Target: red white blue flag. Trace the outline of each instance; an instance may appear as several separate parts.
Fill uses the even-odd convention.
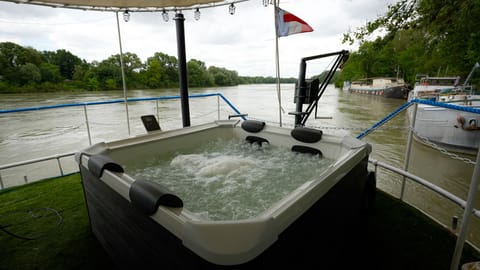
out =
[[[313,28],[304,21],[296,16],[282,9],[278,8],[278,37],[281,37],[299,33],[308,32],[312,32]]]

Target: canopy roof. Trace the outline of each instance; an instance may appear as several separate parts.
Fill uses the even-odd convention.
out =
[[[223,0],[0,0],[1,1],[12,2],[22,4],[40,5],[54,7],[80,9],[86,10],[115,11],[126,10],[144,12],[149,12],[165,10],[185,10],[197,8],[215,7],[216,6],[229,5],[233,3],[244,2],[248,0],[229,0],[231,1]]]

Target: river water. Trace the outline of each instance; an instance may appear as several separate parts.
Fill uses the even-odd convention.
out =
[[[114,140],[146,133],[140,118],[141,115],[153,114],[158,116],[160,125],[163,130],[182,128],[180,103],[177,99],[157,102],[153,101],[130,103],[128,107],[130,131],[127,127],[125,104],[96,105],[85,107],[77,107],[4,114],[0,114],[0,164],[8,164],[56,154],[73,152],[83,149],[90,144],[85,114],[87,117],[91,143]],[[306,125],[317,128],[328,134],[356,136],[402,105],[406,101],[399,99],[387,99],[383,97],[353,94],[329,86],[320,100],[316,120],[313,114]],[[466,201],[474,166],[452,158],[420,143],[413,141],[409,165],[409,171],[445,189]],[[189,89],[191,94],[200,93],[221,92],[243,113],[248,113],[248,118],[262,120],[273,125],[280,125],[278,100],[275,85],[242,85],[234,87]],[[380,128],[362,139],[373,146],[372,158],[398,167],[403,168],[408,135],[408,121],[404,111]],[[92,101],[103,101],[123,98],[122,91],[110,92],[17,94],[1,94],[0,110]],[[459,207],[417,184],[408,181],[405,190],[405,199],[444,224],[450,225],[452,216],[458,216],[461,221],[463,211]],[[190,100],[191,125],[214,121],[219,118],[224,119],[234,112],[215,97]],[[42,177],[40,165],[25,166],[21,171],[10,169],[0,171],[4,187],[16,185],[27,177],[29,181]],[[294,84],[284,84],[281,91],[282,113],[282,126],[293,127],[294,118],[287,113],[296,110],[293,102]],[[379,168],[377,179],[378,187],[398,197],[401,189],[402,178]],[[179,90],[128,90],[128,97],[151,97],[177,95]],[[480,219],[473,217],[469,227],[468,239],[480,247]],[[67,172],[76,170],[76,164],[71,161],[64,161],[63,170]],[[475,208],[480,210],[480,196],[477,196]],[[475,156],[462,156],[475,161]]]

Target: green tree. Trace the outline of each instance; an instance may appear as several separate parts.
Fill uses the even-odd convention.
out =
[[[120,63],[120,59],[118,54],[111,56],[105,60],[88,63],[84,60],[63,49],[39,52],[33,48],[21,46],[11,42],[1,42],[0,47],[0,92],[25,91],[52,91],[70,89],[98,90],[105,89],[112,90],[121,89],[122,83]],[[136,54],[128,52],[124,54],[125,74],[128,87],[149,88],[157,88],[178,87],[178,62],[175,57],[163,53],[157,52],[144,63],[139,58]],[[187,64],[189,85],[193,87],[201,87],[217,85],[222,86],[236,85],[242,83],[275,83],[276,79],[272,77],[240,77],[237,72],[219,67],[211,67],[207,68],[205,63],[196,59],[191,59]],[[281,83],[290,83],[295,82],[296,78],[282,78]]]
[[[86,89],[91,90],[99,90],[100,88],[100,84],[97,79],[96,77],[91,77],[87,79],[85,85]]]
[[[127,53],[123,54],[123,58],[125,69],[126,74],[130,75],[138,71],[143,68],[143,65],[141,60],[138,56],[138,55],[134,53],[126,52]],[[120,59],[120,55],[119,54],[115,55],[119,59]]]
[[[226,86],[237,85],[240,80],[237,72],[226,69],[213,66],[208,67],[208,72],[210,73],[214,80],[215,85],[220,86]]]
[[[21,85],[23,85],[40,82],[42,77],[41,78],[41,73],[39,68],[35,65],[31,63],[26,63],[25,65],[21,65],[18,70],[18,79]]]
[[[120,86],[122,85],[122,80],[120,66],[118,58],[114,56],[112,56],[107,59],[102,61],[98,65],[94,70],[96,79],[100,82],[101,86],[105,86],[107,80],[112,80],[116,83],[114,84]],[[109,87],[112,87],[112,81],[109,82]]]
[[[106,79],[104,83],[104,88],[107,90],[113,90],[118,89],[117,85],[114,79],[110,78],[108,79]]]
[[[149,84],[154,83],[148,78],[153,75],[152,80],[157,82],[160,87],[170,87],[178,85],[178,61],[175,56],[170,56],[166,54],[160,52],[156,52],[153,56],[148,58],[146,62],[145,68],[148,76],[143,79],[149,81]],[[160,75],[157,74],[160,73]]]
[[[41,62],[41,55],[35,50],[31,48],[25,48],[14,43],[10,42],[4,42],[0,44],[0,75],[8,82],[15,85],[23,85],[27,81],[22,72],[26,72],[33,71],[33,69],[30,65],[26,67],[24,67],[27,63],[29,63],[35,66],[39,65]],[[31,78],[33,79],[29,81],[35,81],[36,78]],[[22,66],[23,70],[19,71]]]
[[[424,73],[428,73],[432,74],[430,71],[425,69],[424,64],[429,58],[425,52],[427,51],[426,46],[427,46],[425,36],[423,31],[412,29],[408,29],[397,33],[397,34],[392,41],[392,45],[394,49],[395,56],[404,79],[409,82],[413,83],[417,74]]]
[[[125,76],[125,79],[128,86],[132,86],[137,84],[139,71],[143,69],[144,66],[139,57],[133,53],[127,52],[123,54],[123,60]],[[116,76],[111,79],[114,79],[117,85],[122,85],[121,73],[121,69],[120,54],[116,54],[111,56],[107,59],[101,62],[104,68],[104,64],[112,68],[118,69],[120,77]],[[118,72],[110,72],[116,75]]]
[[[116,54],[111,56],[107,59],[100,62],[96,68],[97,76],[99,81],[109,90],[121,88],[122,82],[121,68],[120,55]],[[140,59],[136,54],[127,52],[128,53],[123,54],[123,60],[125,76],[125,79],[128,86],[132,86],[137,84],[139,71],[143,69],[143,65]]]
[[[187,63],[188,77],[188,82],[190,86],[194,87],[209,86],[213,86],[214,84],[213,78],[212,76],[208,71],[206,67],[204,62],[199,61],[199,60],[192,59]]]
[[[401,30],[415,27],[418,22],[419,16],[417,9],[417,0],[401,0],[393,4],[389,5],[386,14],[380,16],[376,19],[368,22],[363,26],[359,27],[353,32],[350,31],[344,34],[343,38],[343,42],[352,44],[356,41],[364,42],[368,37],[377,31],[382,30],[387,32],[387,36],[391,37]]]
[[[48,64],[49,63],[58,66],[61,75],[64,79],[71,80],[73,76],[75,70],[75,66],[81,64],[82,60],[78,57],[74,55],[70,52],[63,49],[58,50],[53,52],[44,51],[42,54]]]
[[[44,62],[39,67],[42,82],[52,82],[56,83],[60,82],[62,77],[61,76],[58,66]]]
[[[143,84],[150,88],[158,88],[163,87],[165,82],[167,81],[162,78],[166,75],[159,60],[157,59],[151,59],[148,63],[147,68],[145,71],[141,72],[141,80]]]
[[[474,64],[480,60],[480,21],[473,18],[480,16],[480,0],[461,0],[449,1],[427,0],[402,0],[390,6],[387,12],[383,15],[352,32],[344,34],[344,42],[360,42],[360,57],[364,60],[348,61],[346,68],[350,65],[356,65],[361,61],[367,62],[375,66],[367,70],[368,75],[384,75],[386,70],[392,70],[392,65],[396,65],[408,82],[413,83],[416,74],[420,73],[434,75],[459,75],[465,79]],[[371,54],[364,54],[372,44],[366,39],[379,30],[384,30],[387,34],[373,42],[380,44],[374,50],[376,60],[372,63]],[[360,72],[365,71],[357,67],[356,71]]]

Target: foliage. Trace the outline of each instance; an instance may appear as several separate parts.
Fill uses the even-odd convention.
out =
[[[18,77],[17,77],[20,83],[24,85],[29,84],[36,83],[41,81],[41,76],[40,69],[35,65],[31,63],[26,63],[26,64],[19,66],[18,71]]]
[[[88,63],[66,50],[48,51],[39,52],[32,48],[26,48],[11,42],[2,42],[0,46],[0,93],[27,91],[56,91],[74,89],[80,89],[92,91],[103,90],[115,90],[123,88],[121,69],[120,54],[113,55],[104,60]],[[128,88],[148,88],[153,89],[178,87],[178,61],[176,57],[159,52],[150,57],[144,62],[134,53],[126,52],[123,56],[125,79]],[[192,58],[187,64],[189,86],[194,87],[227,86],[249,83],[276,83],[275,79],[271,77],[240,77],[236,71],[214,66],[207,67],[206,63]],[[282,79],[281,82],[291,82],[295,79]]]
[[[382,30],[386,31],[390,34],[394,34],[401,29],[407,29],[415,26],[416,20],[419,16],[416,9],[417,4],[417,0],[401,0],[393,4],[388,6],[388,10],[386,14],[377,18],[376,20],[369,22],[364,26],[357,28],[357,31],[344,34],[343,43],[348,42],[352,45],[356,39],[362,42],[369,36],[378,30]]]
[[[63,78],[70,80],[72,79],[75,70],[75,66],[81,63],[81,59],[71,53],[67,51],[62,49],[55,52],[43,52],[44,57],[46,60],[46,62],[57,66]]]
[[[187,69],[189,73],[189,77],[188,79],[189,85],[194,87],[207,86],[213,86],[214,84],[214,79],[213,74],[210,73],[207,69],[204,63],[198,60],[192,59],[187,64]]]
[[[416,74],[428,74],[432,76],[460,76],[465,79],[476,62],[480,62],[480,21],[476,19],[480,14],[480,0],[455,0],[449,1],[427,0],[400,0],[396,4],[390,5],[387,12],[383,15],[352,32],[344,34],[344,42],[352,43],[356,41],[360,43],[358,51],[351,53],[350,58],[336,82],[337,87],[344,81],[370,77],[385,76],[401,76],[412,85],[415,81]],[[480,78],[478,74],[472,78],[472,83],[478,82]],[[384,34],[373,40],[368,39],[379,35],[383,30]]]
[[[237,85],[239,80],[239,77],[237,72],[235,71],[231,71],[224,68],[220,68],[212,66],[208,68],[208,72],[213,76],[214,83],[217,85],[228,86]]]

